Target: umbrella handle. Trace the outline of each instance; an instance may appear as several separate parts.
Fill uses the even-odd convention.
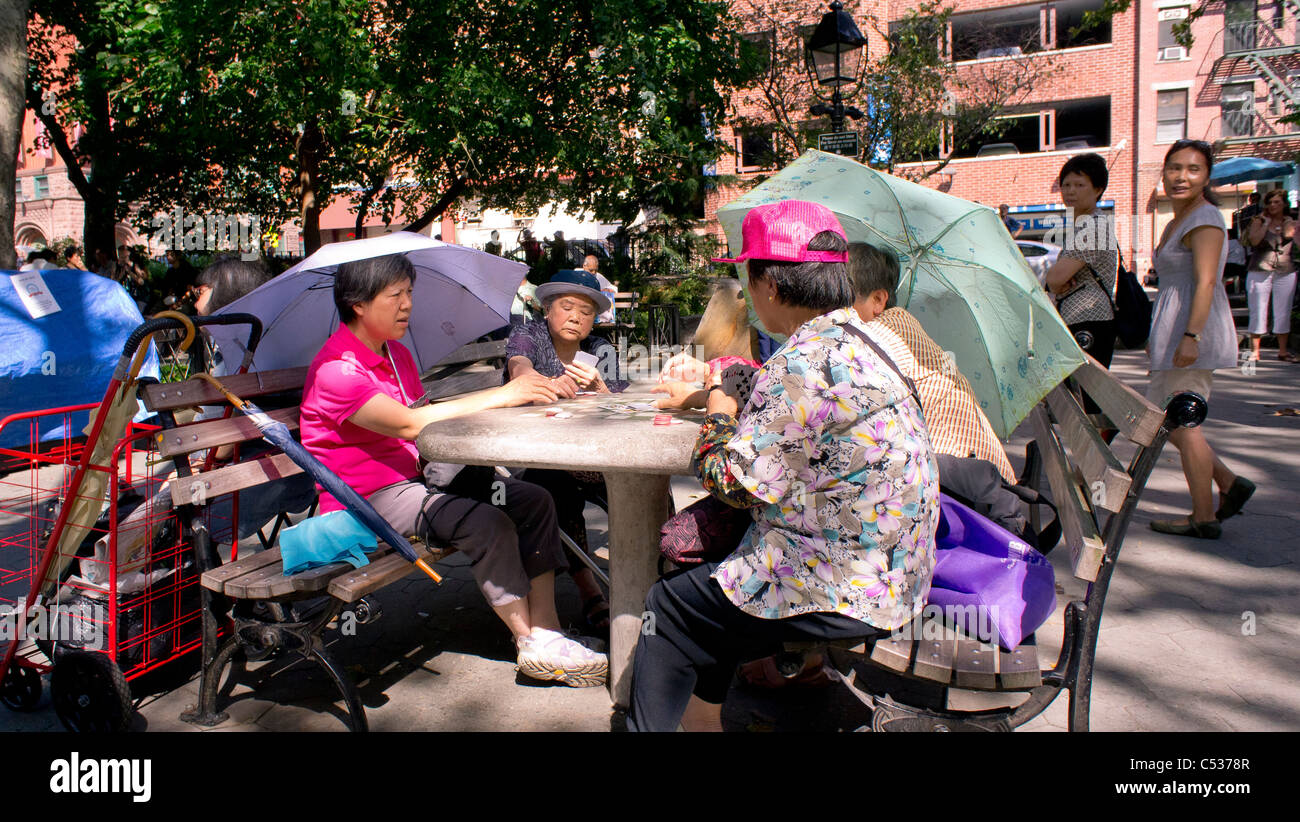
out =
[[[422,559],[416,559],[414,565],[426,574],[435,582],[441,584],[442,578],[437,572]]]
[[[174,310],[165,310],[152,315],[152,318],[168,318],[175,319],[183,324],[186,330],[186,336],[180,344],[180,349],[182,352],[187,351],[195,339],[196,331],[193,321],[189,316]]]
[[[232,405],[241,409],[245,409],[248,403],[232,393],[216,378],[207,372],[202,372],[194,375],[195,378],[199,378],[205,380],[223,394]]]

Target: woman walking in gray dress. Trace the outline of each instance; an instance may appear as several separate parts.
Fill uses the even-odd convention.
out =
[[[1209,400],[1214,369],[1234,367],[1237,361],[1237,339],[1222,279],[1226,253],[1226,232],[1223,219],[1206,189],[1213,163],[1211,146],[1201,141],[1180,140],[1167,151],[1162,172],[1165,191],[1173,202],[1174,216],[1161,239],[1154,260],[1159,277],[1159,288],[1148,346],[1151,376],[1146,398],[1162,408],[1179,391],[1194,391]],[[1248,480],[1237,476],[1215,455],[1200,428],[1175,428],[1168,440],[1178,449],[1191,494],[1193,510],[1188,519],[1151,522],[1154,531],[1216,540],[1221,534],[1221,522],[1239,512],[1256,487]],[[1213,510],[1212,483],[1220,488],[1220,507]]]

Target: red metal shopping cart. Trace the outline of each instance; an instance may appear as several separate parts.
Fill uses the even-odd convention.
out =
[[[26,447],[0,447],[0,700],[12,709],[29,711],[40,702],[43,674],[49,671],[52,703],[62,723],[71,730],[124,730],[133,716],[133,697],[177,685],[198,667],[201,638],[201,572],[220,564],[215,545],[234,542],[237,501],[203,500],[175,507],[167,486],[169,476],[190,474],[188,458],[163,459],[156,450],[158,431],[177,425],[171,413],[160,414],[156,424],[137,424],[136,374],[154,335],[178,329],[187,331],[184,349],[194,338],[196,324],[250,324],[249,350],[255,349],[261,325],[249,315],[194,319],[176,315],[148,320],[131,334],[102,402],[15,414],[0,420],[0,432],[11,443],[17,430]],[[81,437],[71,420],[93,408],[90,425]],[[58,427],[62,438],[42,441],[41,432]]]

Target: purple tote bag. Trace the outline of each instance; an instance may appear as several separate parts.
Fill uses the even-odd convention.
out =
[[[928,605],[940,609],[946,621],[973,637],[995,641],[1005,649],[1013,649],[1045,622],[1056,606],[1054,570],[1045,557],[1010,532],[941,493],[941,517],[937,538],[937,557]]]

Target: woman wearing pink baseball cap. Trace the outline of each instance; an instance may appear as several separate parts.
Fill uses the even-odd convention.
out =
[[[817,203],[785,201],[752,209],[743,220],[743,253],[728,262],[746,262],[752,302],[765,328],[790,338],[756,373],[747,398],[740,378],[712,390],[692,463],[708,493],[735,508],[747,509],[754,520],[734,550],[720,562],[708,562],[655,583],[645,601],[655,629],[642,633],[636,650],[629,730],[721,730],[721,706],[737,663],[777,653],[785,641],[842,639],[883,633],[911,622],[924,606],[932,575],[939,510],[937,472],[916,393],[852,308],[854,293],[846,271],[847,240],[833,213]]]

